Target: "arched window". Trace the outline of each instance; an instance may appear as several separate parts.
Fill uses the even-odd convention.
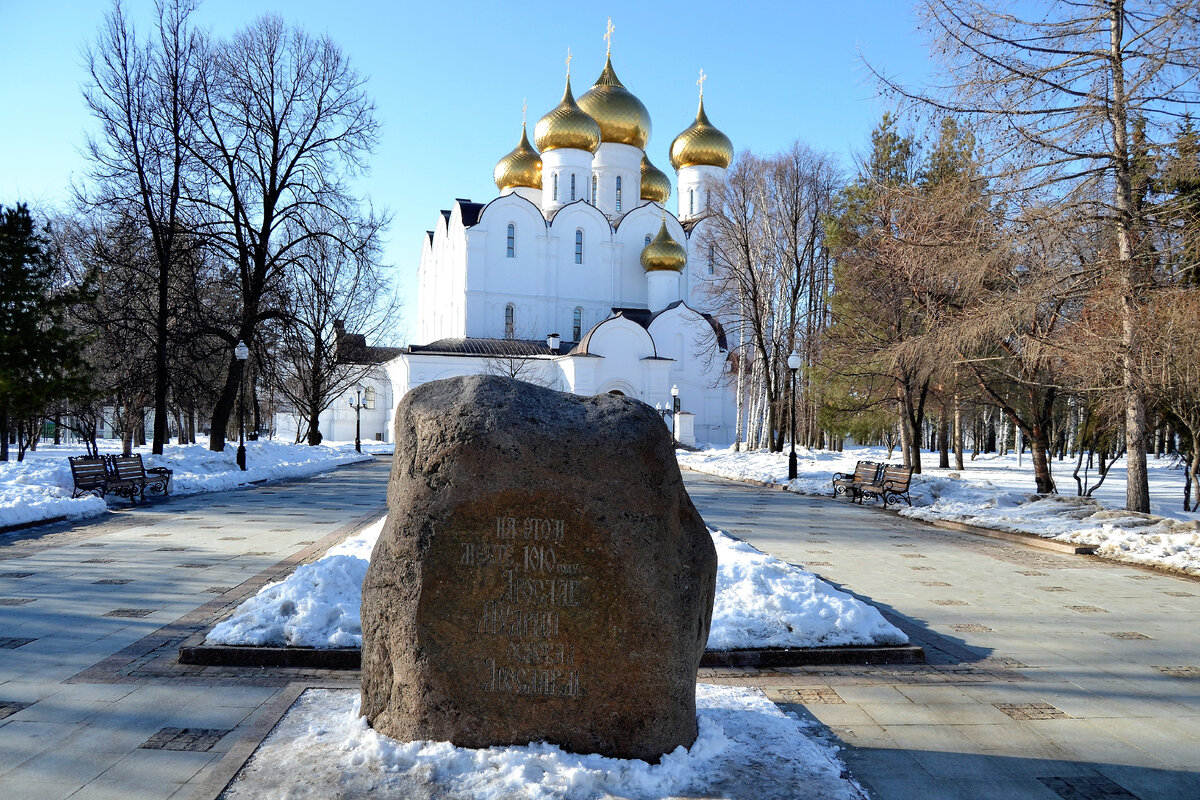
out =
[[[651,237],[648,233],[645,237],[644,242],[644,246],[649,246],[651,241]]]
[[[371,386],[366,386],[363,397],[363,407],[368,410],[374,410],[376,401],[376,392],[375,388]]]
[[[570,176],[570,200],[573,201],[576,199],[576,176],[573,172]]]
[[[556,201],[558,200],[558,174],[556,171],[552,176],[552,199]]]
[[[616,195],[615,210],[617,213],[621,212],[622,198],[622,176],[616,176]]]
[[[583,264],[583,233],[582,229],[577,229],[575,233],[575,248],[574,259],[576,264]]]
[[[514,338],[514,307],[511,303],[506,305],[504,313],[504,338],[509,339]]]
[[[582,328],[582,307],[575,307],[573,312],[572,333],[572,341],[579,342],[581,338]]]
[[[593,175],[591,185],[591,205],[597,205],[598,180],[597,176]]]
[[[507,227],[507,245],[506,256],[509,258],[515,258],[515,225],[510,223]]]
[[[694,193],[694,189],[689,189],[689,215],[694,214],[695,212]]]

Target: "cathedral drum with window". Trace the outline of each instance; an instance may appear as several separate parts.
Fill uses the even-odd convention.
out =
[[[451,376],[482,373],[505,374],[578,395],[617,392],[654,404],[670,404],[674,386],[689,424],[679,426],[681,441],[692,430],[695,442],[726,446],[734,440],[735,403],[726,337],[719,320],[704,310],[711,299],[712,253],[702,240],[709,186],[722,179],[734,156],[731,142],[706,116],[703,93],[695,120],[674,138],[665,154],[674,169],[679,189],[675,214],[666,209],[672,182],[650,159],[651,120],[646,107],[617,78],[610,51],[598,79],[576,100],[571,82],[570,57],[562,98],[534,126],[532,143],[524,122],[515,148],[496,163],[493,176],[500,195],[486,204],[459,199],[440,214],[423,241],[419,270],[415,344],[374,357],[378,377],[390,386],[389,399],[397,401],[416,385]]]

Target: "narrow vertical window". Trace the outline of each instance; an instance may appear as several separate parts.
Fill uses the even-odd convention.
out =
[[[644,246],[649,246],[651,241],[651,237],[647,234],[645,237],[644,242]]]
[[[582,229],[577,229],[575,233],[575,254],[574,256],[576,264],[583,264],[583,233]]]
[[[591,204],[596,206],[597,202],[598,184],[598,180],[597,176],[593,175],[591,185]]]
[[[573,201],[576,199],[576,176],[573,172],[570,176],[570,200]]]
[[[504,338],[509,339],[514,338],[514,307],[511,303],[506,305],[504,313]]]
[[[615,210],[617,213],[621,212],[622,200],[622,180],[621,176],[616,176],[616,195]]]
[[[506,256],[509,258],[515,258],[515,228],[514,224],[509,224],[507,227],[507,243]]]
[[[552,199],[556,201],[558,200],[558,173],[554,172],[552,178]]]
[[[369,386],[365,388],[363,399],[363,405],[366,410],[374,410],[376,402],[376,391],[373,387]]]
[[[582,326],[582,311],[581,307],[575,307],[573,312],[572,335],[572,341],[579,342],[581,338]]]
[[[689,215],[694,214],[695,212],[694,193],[694,189],[689,189]]]

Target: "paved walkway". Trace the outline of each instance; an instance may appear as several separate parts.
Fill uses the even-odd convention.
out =
[[[844,744],[851,771],[879,798],[1200,798],[1200,583],[1081,557],[1064,556],[929,527],[842,502],[798,496],[686,473],[689,489],[707,521],[871,600],[928,652],[929,665],[701,671],[704,681],[762,686],[780,704],[827,725],[825,735]],[[85,524],[42,528],[0,538],[0,799],[211,797],[221,784],[218,763],[232,749],[248,750],[303,683],[356,686],[359,674],[291,669],[212,668],[177,664],[179,643],[207,629],[247,596],[383,512],[388,462],[381,460],[339,469],[327,476],[240,492],[173,498]]]
[[[842,745],[851,771],[880,800],[920,798],[1164,799],[1200,796],[1200,582],[1081,556],[1067,556],[926,526],[867,508],[685,473],[690,493],[709,525],[723,529],[782,559],[802,565],[874,604],[928,651],[925,666],[799,669],[757,672],[706,671],[701,680],[762,685],[775,700],[825,724]]]
[[[180,641],[208,627],[248,595],[383,512],[389,463],[387,459],[345,467],[325,476],[242,491],[173,498],[108,515],[103,522],[45,527],[0,538],[0,798],[7,800],[52,800],[65,797],[137,799],[191,796],[208,771],[270,709],[268,705],[291,680],[347,679],[314,670],[226,670],[178,665],[175,657]]]

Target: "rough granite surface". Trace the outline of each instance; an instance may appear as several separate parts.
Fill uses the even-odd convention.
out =
[[[681,745],[690,746],[696,735],[695,679],[708,635],[716,579],[716,553],[704,524],[685,491],[666,427],[652,408],[638,401],[613,395],[579,397],[496,376],[469,376],[426,383],[407,394],[396,411],[395,450],[388,493],[389,517],[373,554],[363,587],[362,712],[377,731],[400,740],[440,740],[471,748],[548,741],[572,751],[652,761]]]

